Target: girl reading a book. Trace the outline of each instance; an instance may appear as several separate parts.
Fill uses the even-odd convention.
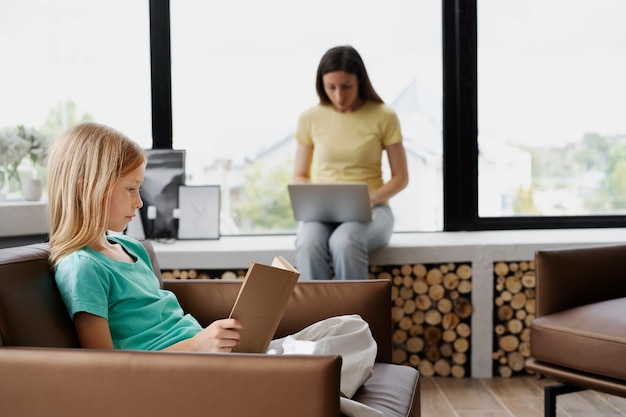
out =
[[[141,147],[121,133],[109,127],[94,123],[81,123],[70,128],[53,144],[48,161],[48,192],[50,227],[50,261],[55,271],[55,280],[75,326],[80,345],[86,348],[144,350],[167,350],[209,352],[230,352],[241,343],[240,331],[246,324],[234,319],[220,319],[203,328],[194,317],[184,313],[174,294],[161,289],[148,255],[141,242],[120,233],[113,234],[107,232],[123,232],[142,203],[139,190],[144,178],[146,158]],[[358,316],[340,316],[321,321],[283,340],[272,341],[270,348],[273,353],[298,353],[298,341],[306,342],[309,353],[341,354],[349,365],[342,368],[342,392],[349,398],[369,376],[377,351],[367,323]],[[311,343],[323,339],[324,352],[310,350]],[[355,343],[345,343],[346,336]],[[334,337],[342,343],[332,343]],[[344,380],[351,385],[344,387]]]
[[[162,290],[152,270],[149,258],[141,243],[124,235],[107,235],[106,231],[122,232],[142,205],[139,190],[144,178],[146,159],[142,148],[115,130],[92,122],[71,127],[53,144],[48,161],[48,184],[50,219],[50,260],[54,268],[57,285],[72,317],[81,346],[91,348],[228,352],[239,343],[239,331],[243,324],[233,319],[218,320],[203,329],[193,317],[184,314],[173,294]]]

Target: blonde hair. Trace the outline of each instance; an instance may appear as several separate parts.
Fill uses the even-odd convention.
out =
[[[106,233],[112,189],[119,178],[126,175],[146,162],[146,157],[142,148],[128,137],[112,128],[100,124],[88,122],[79,124],[69,128],[54,142],[48,157],[48,196],[50,227],[50,262],[54,267],[65,256],[83,247],[96,242]]]

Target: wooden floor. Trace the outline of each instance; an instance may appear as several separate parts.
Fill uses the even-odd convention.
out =
[[[543,407],[544,403],[543,387],[555,383],[549,380],[539,380],[533,376],[521,376],[509,378],[452,378],[420,377],[421,391],[421,417],[544,417]],[[606,395],[598,392],[588,390],[557,396],[557,417],[626,417],[626,398]]]

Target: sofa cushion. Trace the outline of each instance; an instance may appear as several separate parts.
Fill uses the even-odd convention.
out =
[[[618,379],[626,380],[626,367],[620,365],[626,356],[626,299],[624,297],[578,307],[536,318],[531,324],[531,354],[536,360]]]
[[[382,363],[375,363],[372,375],[356,393],[352,398],[355,400],[382,412],[385,417],[408,417],[419,416],[420,407],[419,372],[414,368],[408,366],[402,365]]]

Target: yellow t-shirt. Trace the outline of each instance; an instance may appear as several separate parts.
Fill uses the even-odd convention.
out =
[[[312,181],[321,183],[338,182],[366,182],[371,192],[383,185],[382,170],[382,152],[385,146],[400,142],[402,138],[399,120],[395,112],[384,104],[367,101],[361,108],[354,112],[346,113],[337,112],[331,105],[317,105],[307,110],[300,116],[295,137],[300,142],[313,145]]]

